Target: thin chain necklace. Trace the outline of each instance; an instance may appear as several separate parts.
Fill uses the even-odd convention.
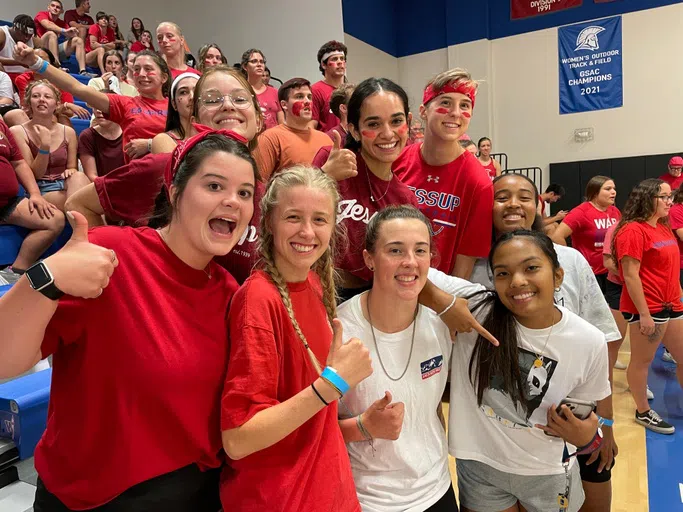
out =
[[[160,237],[167,247],[171,250],[169,245],[164,235],[160,229],[155,230],[157,231]],[[206,275],[208,279],[211,279],[211,275],[210,270],[208,272],[204,267],[203,271]]]
[[[554,319],[554,309],[553,311],[552,320],[553,322],[550,327],[550,330],[545,342],[544,346],[539,355],[534,349],[534,351],[536,358],[534,362],[533,365],[536,368],[543,366],[544,360],[544,352],[547,347],[550,336],[551,337],[553,329],[555,324]]]
[[[369,323],[370,323],[372,337],[380,364],[386,376],[391,380],[395,382],[401,380],[406,373],[411,361],[414,345],[416,326],[416,320],[419,309],[419,303],[416,307],[413,319],[413,326],[409,356],[404,369],[400,376],[397,378],[392,377],[387,371],[383,363],[377,342],[374,331],[370,310],[369,300],[370,298],[370,292],[369,292],[366,300],[367,306]]]
[[[369,176],[370,170],[366,168],[366,177],[370,193],[370,198],[373,203],[376,203],[382,199],[387,195],[388,191],[394,176],[392,171],[390,171],[391,175],[389,180],[388,180],[386,188],[383,195],[376,199],[374,197],[372,187]]]

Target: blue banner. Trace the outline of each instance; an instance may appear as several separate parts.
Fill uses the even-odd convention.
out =
[[[564,114],[623,107],[622,38],[622,29],[621,16],[558,28],[559,68],[560,88],[559,92],[560,114]]]

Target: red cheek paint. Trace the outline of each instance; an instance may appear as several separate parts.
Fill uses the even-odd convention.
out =
[[[406,124],[404,124],[398,128],[397,132],[401,135],[402,135],[406,134],[408,130],[408,125]]]
[[[472,115],[471,112],[468,112],[466,111],[461,113],[462,117],[464,117],[468,119],[470,119]]]
[[[360,132],[363,136],[364,137],[370,139],[375,139],[377,136],[377,132],[370,130],[364,130]]]
[[[139,77],[140,75],[140,73],[138,72],[134,72],[133,75],[135,77]]]
[[[306,101],[296,101],[292,106],[292,114],[296,116],[300,116],[301,113],[304,108],[306,108],[310,107],[310,102]]]
[[[147,73],[147,76],[150,77],[157,76],[157,73],[152,71],[151,71]]]
[[[436,113],[443,114],[449,114],[450,112],[451,111],[443,107],[437,107],[435,110]]]

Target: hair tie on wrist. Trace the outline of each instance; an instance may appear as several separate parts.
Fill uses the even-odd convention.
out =
[[[39,149],[38,152],[39,154],[44,155],[49,155],[50,153],[50,151],[48,150]]]

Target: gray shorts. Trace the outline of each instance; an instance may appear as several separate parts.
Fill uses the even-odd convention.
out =
[[[59,54],[58,58],[60,62],[64,62],[64,61],[68,60],[69,56],[66,51],[67,49],[68,41],[65,41],[58,45],[59,53]]]
[[[519,501],[529,512],[550,512],[560,510],[557,497],[564,492],[566,483],[565,474],[542,476],[522,476],[499,471],[483,463],[471,460],[457,459],[456,464],[460,506],[476,512],[488,512],[501,511],[513,506]],[[574,463],[570,471],[570,487],[568,512],[577,512],[585,501],[578,464]]]

